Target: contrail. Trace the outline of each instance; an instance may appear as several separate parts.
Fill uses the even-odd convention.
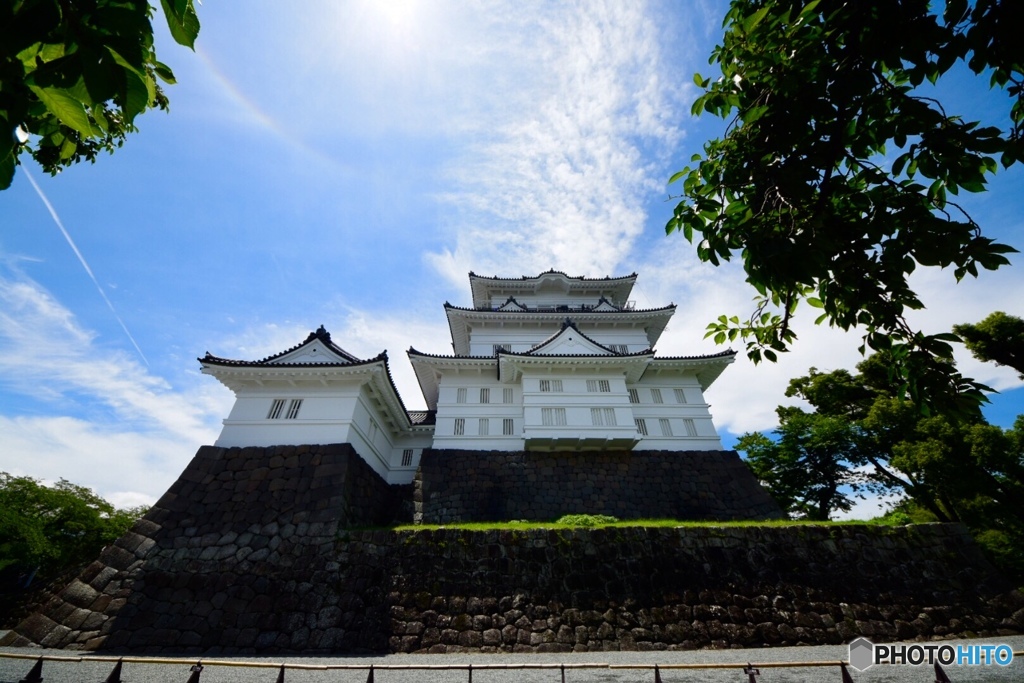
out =
[[[23,164],[21,170],[29,181],[48,210],[55,223],[60,230],[83,267],[91,279],[117,321],[148,368],[149,363],[136,341],[117,312],[86,261],[63,224],[54,208],[25,166]]]

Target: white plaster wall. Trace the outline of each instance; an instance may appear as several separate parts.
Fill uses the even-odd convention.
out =
[[[639,403],[632,404],[633,417],[645,420],[648,433],[634,449],[639,450],[722,450],[722,445],[710,413],[710,406],[705,402],[698,380],[691,372],[679,376],[665,375],[650,377],[646,376],[637,384],[629,386],[637,392]],[[661,434],[659,419],[668,419],[672,433],[672,437],[666,437]],[[663,403],[659,404],[654,402],[651,389],[660,389]],[[695,436],[688,435],[684,419],[691,420],[696,432]],[[675,394],[677,388],[682,390],[686,403],[679,403]]]
[[[479,450],[523,450],[522,392],[519,385],[500,383],[492,373],[473,374],[452,373],[444,374],[439,385],[436,425],[434,435],[434,447]],[[455,435],[455,419],[465,419],[464,435]],[[513,419],[512,435],[503,435],[503,419]],[[480,388],[488,388],[490,392],[490,403],[480,403]],[[488,419],[488,435],[479,434],[479,419]],[[457,403],[459,388],[466,389],[466,403]],[[504,402],[504,389],[512,389],[511,403]]]
[[[525,352],[549,338],[560,330],[563,320],[558,322],[541,328],[527,327],[523,328],[509,327],[505,328],[487,325],[474,328],[470,338],[470,355],[493,356],[493,344],[510,344],[510,351]],[[601,344],[623,344],[628,346],[631,353],[646,350],[649,346],[647,336],[643,328],[615,328],[605,325],[600,326],[580,324],[579,329],[586,335]]]

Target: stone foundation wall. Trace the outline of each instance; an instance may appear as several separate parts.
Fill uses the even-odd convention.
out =
[[[423,453],[414,484],[415,521],[442,525],[455,522],[517,519],[550,521],[566,514],[608,514],[622,519],[667,518],[694,520],[749,520],[781,518],[779,507],[761,487],[735,451],[639,451],[559,453],[439,450],[428,449]]]
[[[341,651],[366,648],[359,633],[345,630],[336,587],[340,580],[337,543],[339,529],[390,523],[399,504],[395,497],[411,490],[390,488],[347,443],[338,445],[258,448],[202,447],[176,482],[132,530],[103,551],[98,559],[39,612],[30,616],[8,635],[3,644],[82,649],[129,649],[140,652],[206,651],[219,648],[267,651]]]
[[[352,529],[390,521],[403,490],[387,486],[348,445],[239,449],[202,447],[178,480],[147,515],[38,612],[19,624],[0,644],[75,649],[173,653],[301,653],[562,651],[643,650],[845,642],[861,634],[877,640],[1008,634],[1024,628],[1024,597],[1007,589],[960,525],[930,525],[892,528],[865,526],[614,528],[586,530],[470,531],[452,529],[401,531]]]
[[[338,557],[342,565],[342,603],[362,598],[372,617],[355,628],[379,629],[378,648],[393,652],[572,652],[619,650],[660,650],[844,643],[864,634],[876,640],[1011,634],[1024,630],[1024,595],[1009,592],[959,524],[890,528],[865,526],[615,528],[588,530],[487,531],[441,530],[403,533],[371,532],[344,534]],[[387,589],[366,592],[348,588],[368,580]],[[379,616],[386,611],[391,619],[382,626]]]

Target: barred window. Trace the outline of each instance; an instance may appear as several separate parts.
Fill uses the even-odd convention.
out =
[[[629,389],[628,391],[630,403],[636,404],[640,403],[637,389]]]
[[[458,388],[457,393],[456,402],[461,404],[467,402],[467,388]]]
[[[489,434],[489,418],[480,418],[478,425],[478,435],[484,436]]]
[[[608,346],[615,352],[621,354],[628,354],[629,350],[627,345],[619,344],[613,344]]]
[[[662,436],[669,437],[673,436],[670,420],[663,418],[659,419],[659,423]]]
[[[286,416],[286,419],[296,419],[297,417],[303,401],[302,399],[293,399],[290,403]]]
[[[592,424],[596,426],[614,426],[617,424],[614,408],[591,408]]]
[[[610,392],[610,385],[609,380],[587,380],[587,392],[603,392],[605,393]]]
[[[684,390],[680,388],[674,389],[676,402],[680,404],[686,404],[687,402]]]
[[[492,344],[493,351],[493,355],[497,355],[501,351],[506,351],[506,352],[510,351],[510,344]]]
[[[563,385],[562,380],[558,379],[554,380],[549,380],[543,379],[539,381],[539,387],[541,392],[563,392]]]
[[[278,419],[281,415],[285,401],[284,399],[276,399],[272,401],[272,405],[267,415],[267,419]]]
[[[490,403],[490,388],[480,388],[479,397],[479,402],[482,404],[486,404]]]
[[[690,437],[694,437],[698,436],[695,424],[693,419],[684,419],[682,420],[686,433],[686,435]]]
[[[635,418],[636,429],[641,435],[646,436],[648,435],[648,432],[645,420],[641,418]]]
[[[413,449],[404,449],[402,455],[401,466],[405,467],[409,467],[412,463],[413,453]]]
[[[454,422],[454,435],[459,436],[463,436],[465,433],[465,418],[456,418]]]
[[[658,404],[663,404],[663,399],[661,391],[659,388],[652,388],[651,391],[653,403]]]
[[[513,403],[513,388],[503,388],[503,403],[508,404]]]
[[[543,426],[563,426],[567,424],[565,408],[542,408],[542,422]]]
[[[503,418],[503,435],[508,436],[513,435],[514,431],[514,420],[511,418]]]

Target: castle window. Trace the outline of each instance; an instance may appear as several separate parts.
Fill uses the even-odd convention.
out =
[[[630,403],[636,404],[640,403],[637,389],[629,389],[628,391]]]
[[[610,385],[609,380],[587,380],[587,392],[601,392],[605,393],[610,392]]]
[[[567,424],[566,417],[566,412],[565,408],[542,408],[542,422],[543,426],[564,426]]]
[[[558,379],[554,380],[545,380],[543,379],[539,381],[539,387],[541,392],[563,392],[563,385],[562,380]]]
[[[510,344],[495,344],[492,346],[493,350],[493,355],[498,355],[499,351],[503,351],[507,352],[510,351]]]
[[[687,436],[694,437],[698,436],[695,424],[693,419],[683,419],[683,423]]]
[[[663,418],[659,420],[659,424],[662,436],[669,437],[673,436],[670,420]]]
[[[408,467],[412,465],[413,449],[404,449],[402,455],[401,466]]]
[[[285,401],[284,399],[276,399],[272,401],[272,405],[267,415],[267,419],[278,419],[281,415]]]
[[[503,418],[503,435],[508,436],[513,435],[514,431],[514,420],[511,418]]]
[[[658,404],[663,404],[663,399],[662,394],[660,389],[656,388],[652,388],[651,391],[653,403]]]
[[[680,404],[686,404],[687,402],[684,390],[680,388],[674,389],[676,402]]]
[[[637,431],[643,436],[647,436],[648,432],[645,420],[641,418],[636,418],[635,421]]]
[[[489,418],[480,418],[478,426],[478,435],[484,436],[489,434]]]
[[[459,436],[463,436],[465,433],[465,418],[456,418],[454,422],[454,435]]]
[[[302,399],[293,399],[291,401],[286,415],[286,419],[296,419],[297,417],[303,401]]]
[[[490,388],[480,388],[479,395],[479,403],[484,404],[490,403]]]
[[[592,424],[595,426],[614,426],[617,424],[614,408],[591,408]]]
[[[628,354],[629,350],[627,345],[617,344],[613,344],[608,347],[615,352],[621,354]]]
[[[467,388],[458,388],[457,391],[456,402],[462,404],[467,402]]]
[[[507,404],[511,404],[513,401],[513,392],[512,388],[503,388],[503,403]]]

